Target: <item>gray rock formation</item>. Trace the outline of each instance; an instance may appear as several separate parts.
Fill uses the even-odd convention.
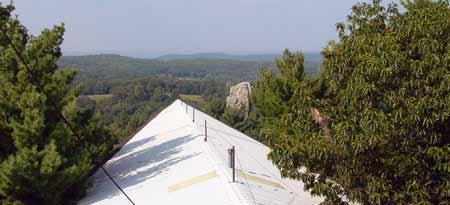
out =
[[[230,88],[230,94],[227,98],[226,101],[226,105],[228,108],[241,109],[241,108],[249,112],[250,108],[251,94],[252,88],[250,83],[248,82],[242,82],[236,85],[235,85]]]

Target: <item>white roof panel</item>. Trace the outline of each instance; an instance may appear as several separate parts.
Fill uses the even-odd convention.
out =
[[[253,139],[179,100],[178,100],[164,110],[141,130],[117,153],[103,166],[106,170],[136,205],[152,203],[168,205],[175,204],[213,204],[217,205],[242,204],[276,205],[297,204],[320,204],[320,198],[313,197],[307,192],[303,191],[303,186],[301,182],[281,178],[279,171],[267,157],[269,148]],[[100,168],[91,178],[93,185],[88,191],[87,196],[79,202],[79,205],[112,205],[126,205],[131,203],[120,191]],[[236,155],[236,181],[232,183],[232,171],[229,167],[228,150],[235,145]],[[204,141],[205,119],[207,123],[208,142]],[[194,111],[195,123],[192,119]]]

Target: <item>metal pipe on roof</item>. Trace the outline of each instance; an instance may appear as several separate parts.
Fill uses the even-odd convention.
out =
[[[207,121],[205,119],[204,129],[205,127],[204,133],[205,131],[205,136],[204,141],[207,142]]]

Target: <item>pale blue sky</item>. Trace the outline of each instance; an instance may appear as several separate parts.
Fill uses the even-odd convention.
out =
[[[335,23],[344,20],[351,11],[351,5],[361,1],[351,0],[211,0],[132,0],[128,1],[120,0],[14,0],[20,20],[35,34],[57,23],[64,22],[67,29],[63,46],[63,51],[69,51],[117,53],[124,55],[147,57],[170,53],[217,52],[242,53],[278,53],[285,48],[310,52],[320,51],[329,40],[336,39]],[[7,0],[0,0],[2,2],[10,2]]]

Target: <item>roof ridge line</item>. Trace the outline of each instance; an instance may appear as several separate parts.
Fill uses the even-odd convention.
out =
[[[248,203],[240,189],[235,187],[229,179],[232,177],[228,173],[223,161],[219,160],[221,158],[217,154],[212,151],[211,147],[206,144],[201,142],[201,146],[204,151],[207,152],[207,158],[213,163],[215,168],[218,173],[219,178],[222,184],[226,187],[227,193],[234,204],[239,205],[253,205]],[[188,106],[190,106],[195,113],[195,109],[196,110],[203,113],[207,116],[207,114],[198,109],[191,105],[179,99],[181,103],[180,106],[183,106],[183,102],[186,106],[186,115],[189,119],[189,111]],[[205,136],[205,134],[200,131],[201,129],[195,121],[195,119],[191,121],[193,128],[193,133],[196,132],[200,136]],[[193,115],[195,118],[195,114]]]

